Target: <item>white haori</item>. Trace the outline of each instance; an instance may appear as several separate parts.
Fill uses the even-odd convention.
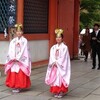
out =
[[[27,39],[22,36],[19,40],[18,37],[15,38],[10,42],[8,54],[5,66],[5,72],[6,74],[8,70],[11,69],[11,72],[17,72],[18,73],[20,69],[28,76],[30,76],[31,70],[31,61],[29,53],[28,42],[27,44]]]
[[[48,85],[53,86],[61,86],[63,82],[63,85],[66,87],[68,87],[70,82],[71,68],[70,58],[68,48],[64,43],[62,43],[59,45],[57,44],[51,47],[50,54],[49,62],[46,75],[45,79],[45,83]],[[58,56],[56,53],[59,51]],[[56,66],[53,64],[56,63]]]

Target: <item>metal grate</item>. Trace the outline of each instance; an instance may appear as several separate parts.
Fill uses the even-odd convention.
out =
[[[0,0],[0,32],[3,32],[6,27],[7,29],[7,14],[8,6],[7,8],[8,2],[10,0]]]
[[[9,27],[13,27],[15,25],[16,21],[16,0],[0,0],[0,33],[4,32],[4,29]]]
[[[37,33],[37,34],[40,33],[47,33],[48,31],[48,12],[49,0],[24,0],[24,33],[34,33],[32,34]]]

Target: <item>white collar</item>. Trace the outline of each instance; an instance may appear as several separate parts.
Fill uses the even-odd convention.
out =
[[[95,31],[97,37],[99,30],[97,30],[98,31]]]

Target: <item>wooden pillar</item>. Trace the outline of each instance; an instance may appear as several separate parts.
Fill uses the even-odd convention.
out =
[[[23,19],[24,15],[23,17],[24,13],[24,0],[17,0],[17,23],[19,23],[23,24]]]
[[[79,34],[79,14],[80,16],[79,12],[80,14],[80,8],[79,10],[80,6],[80,0],[74,0],[74,10],[75,8],[74,13],[74,28],[73,41],[73,57],[76,58],[78,57],[78,48]]]
[[[74,20],[74,0],[59,0],[59,4],[58,7],[59,5],[58,12],[58,25],[60,29],[61,27],[64,31],[64,41],[68,47],[69,49],[70,57],[73,58],[73,34]]]
[[[57,29],[57,7],[58,9],[57,5],[58,1],[57,3],[58,0],[49,0],[49,26],[48,24],[49,28],[49,34],[50,38],[49,45],[49,49],[53,44],[54,46],[55,40],[55,35],[54,31],[56,27]]]

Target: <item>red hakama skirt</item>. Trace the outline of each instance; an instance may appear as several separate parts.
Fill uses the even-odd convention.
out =
[[[28,88],[32,85],[31,84],[29,76],[25,75],[23,71],[21,70],[20,69],[18,73],[14,72],[12,72],[9,70],[7,74],[6,83],[5,81],[6,86],[10,87],[11,88],[18,88],[22,89],[24,88]]]
[[[62,83],[61,87],[57,86],[51,86],[50,88],[50,92],[54,94],[59,94],[60,92],[67,93],[68,91],[68,87],[66,88]]]

